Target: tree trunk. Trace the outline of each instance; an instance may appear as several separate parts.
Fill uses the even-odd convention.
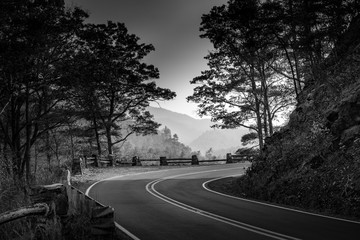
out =
[[[37,146],[37,142],[35,142],[34,147],[34,176],[36,177],[37,168],[38,160],[38,153]]]
[[[112,155],[113,154],[112,147],[113,146],[112,143],[111,131],[111,127],[108,123],[106,126],[106,133],[107,141],[108,151],[108,155]]]
[[[51,158],[52,160],[51,148],[50,135],[49,131],[50,130],[46,131],[45,137],[46,153],[46,157],[49,169],[50,172],[51,170]]]
[[[253,64],[252,63],[250,73],[251,79],[252,91],[254,96],[255,102],[256,117],[257,121],[258,136],[259,142],[260,154],[262,153],[263,147],[263,133],[262,128],[263,128],[262,124],[262,120],[261,111],[260,101],[257,94],[257,89],[255,79],[255,69]]]
[[[33,206],[25,207],[15,210],[6,212],[1,214],[0,217],[0,225],[20,218],[32,215],[44,215],[48,213],[49,213],[49,206],[45,203],[38,203],[34,205]]]
[[[95,114],[93,114],[93,121],[95,134],[97,146],[98,156],[100,157],[102,153],[101,149],[100,138],[98,130],[98,127]]]
[[[12,99],[11,108],[10,118],[11,120],[11,135],[10,133],[11,138],[10,143],[12,163],[12,168],[14,180],[15,184],[22,177],[21,168],[21,161],[22,159],[20,150],[21,142],[19,128],[20,130],[20,109],[21,109],[18,105],[20,100],[16,99],[16,100]]]
[[[75,147],[74,143],[72,130],[71,128],[71,124],[69,123],[68,125],[70,136],[71,152],[71,162],[75,157]]]
[[[29,184],[30,176],[30,160],[31,156],[30,154],[31,142],[30,144],[31,139],[31,135],[32,129],[31,122],[29,114],[30,108],[30,103],[29,83],[27,83],[26,90],[26,94],[25,99],[26,97],[25,106],[25,116],[26,132],[26,136],[24,154],[23,160],[25,165],[26,179],[26,180]],[[23,167],[22,170],[23,172]]]

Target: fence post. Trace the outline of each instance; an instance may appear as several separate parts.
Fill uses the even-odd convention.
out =
[[[138,156],[134,156],[132,159],[132,166],[141,166],[141,162]]]
[[[72,173],[73,175],[77,175],[78,174],[82,175],[81,165],[80,160],[80,158],[73,158],[72,167],[71,166]]]
[[[191,165],[199,165],[199,161],[197,155],[192,155],[192,158]]]
[[[233,163],[232,156],[232,154],[231,153],[227,153],[226,158],[226,163]]]
[[[113,162],[114,164],[114,155],[113,154],[109,154],[108,157],[109,162],[110,160],[110,166],[113,167],[114,166]]]
[[[167,159],[166,161],[166,157],[160,157],[160,166],[167,166],[168,164]]]
[[[98,160],[97,154],[96,156],[95,154],[91,156],[94,158],[94,167],[99,167]]]
[[[87,165],[87,158],[88,157],[84,156],[85,168],[89,167]]]

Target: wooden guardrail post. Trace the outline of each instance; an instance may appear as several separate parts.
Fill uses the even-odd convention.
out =
[[[166,157],[160,157],[160,166],[167,166],[168,164]]]
[[[88,168],[87,163],[87,157],[85,155],[84,158],[85,168]]]
[[[68,209],[69,209],[68,198],[66,187],[62,184],[58,183],[59,184],[46,185],[33,187],[31,190],[30,198],[32,203],[34,204],[39,203],[45,203],[49,205],[49,206],[53,206],[54,209],[50,209],[59,216],[63,216],[67,215]]]
[[[138,156],[134,156],[132,159],[132,166],[141,166],[142,165],[140,160]]]
[[[199,165],[199,161],[197,155],[192,155],[191,164],[192,165]]]
[[[226,163],[233,163],[232,154],[231,153],[227,153],[226,158]]]
[[[113,167],[114,165],[114,155],[113,154],[109,154],[108,157],[108,161],[110,162],[110,166]]]
[[[78,174],[82,175],[81,163],[81,159],[79,158],[74,158],[72,162],[72,168],[71,166],[72,174],[74,175],[78,175]]]
[[[94,167],[99,167],[98,156],[94,154],[94,155],[91,156],[94,158]]]

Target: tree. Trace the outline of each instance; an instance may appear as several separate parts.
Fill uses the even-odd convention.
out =
[[[340,36],[348,27],[352,19],[359,14],[360,6],[358,1],[352,0],[346,1],[338,0],[334,1],[324,0],[311,1],[307,0],[268,1],[248,0],[230,0],[227,5],[213,8],[209,14],[203,15],[201,24],[202,38],[208,38],[213,44],[215,49],[206,56],[210,70],[203,71],[201,76],[194,78],[190,83],[201,84],[194,89],[194,94],[187,99],[198,103],[200,115],[210,115],[216,126],[224,128],[246,127],[254,131],[259,140],[260,149],[262,149],[264,138],[271,135],[274,131],[273,122],[279,114],[287,110],[289,106],[294,105],[294,95],[298,100],[302,90],[306,84],[311,84],[317,79],[324,79],[323,74],[319,69],[338,41]]]
[[[148,65],[142,62],[143,58],[155,48],[151,45],[143,44],[138,44],[139,38],[133,34],[129,34],[124,24],[110,22],[98,25],[92,24],[86,25],[79,35],[79,43],[82,47],[81,51],[75,56],[75,61],[83,63],[80,65],[75,65],[78,72],[74,95],[78,95],[80,100],[78,103],[84,110],[88,119],[92,119],[93,125],[96,135],[101,134],[100,130],[103,129],[107,144],[107,151],[110,156],[114,153],[112,149],[114,145],[125,141],[131,134],[145,134],[156,133],[156,130],[160,125],[153,121],[151,114],[145,110],[151,101],[164,100],[168,100],[175,97],[175,93],[167,89],[158,87],[153,80],[159,77],[159,71],[152,65]],[[74,74],[68,77],[74,80]]]
[[[310,82],[320,78],[318,69],[323,61],[329,55],[339,42],[341,36],[349,26],[350,22],[359,12],[360,6],[358,0],[316,0],[312,1],[306,0],[289,0],[285,1],[278,0],[274,1],[266,1],[262,5],[264,20],[264,28],[272,39],[280,58],[274,68],[294,82],[294,87],[297,98],[305,83],[305,79]]]
[[[27,180],[30,175],[31,148],[40,137],[50,130],[66,122],[70,117],[67,97],[64,93],[68,90],[69,86],[62,81],[62,76],[57,67],[68,59],[75,47],[72,40],[75,33],[81,26],[86,15],[81,9],[65,10],[63,1],[16,1],[1,3],[0,44],[0,76],[1,82],[0,91],[2,115],[0,117],[0,135],[3,141],[3,148],[10,151],[8,155],[12,160],[12,171],[14,178],[21,179],[25,171]]]
[[[293,103],[292,89],[271,66],[276,60],[276,56],[273,52],[273,45],[266,36],[262,35],[263,20],[261,16],[261,10],[257,1],[248,0],[246,1],[229,1],[229,6],[214,7],[209,14],[203,16],[200,30],[204,32],[201,37],[210,39],[214,46],[215,50],[206,56],[210,70],[203,71],[202,75],[193,79],[192,84],[203,84],[194,88],[194,94],[187,99],[199,103],[199,115],[210,115],[215,123],[215,127],[227,128],[246,127],[256,132],[259,139],[260,150],[262,149],[264,137],[271,135],[273,131],[273,121],[278,113],[284,110]]]
[[[167,127],[162,128],[156,135],[152,134],[144,136],[130,136],[128,141],[121,147],[122,151],[119,156],[123,157],[132,158],[134,153],[134,146],[137,146],[138,150],[136,154],[141,158],[152,159],[157,159],[162,156],[165,156],[169,158],[176,158],[180,157],[183,158],[187,158],[191,157],[191,151],[190,147],[186,146],[182,143],[178,141],[175,134],[171,138],[171,130]]]
[[[214,159],[217,157],[213,156],[213,150],[214,149],[210,148],[205,152],[205,159],[211,160],[209,159]]]

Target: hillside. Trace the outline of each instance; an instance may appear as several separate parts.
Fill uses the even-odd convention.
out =
[[[159,128],[162,128],[166,126],[172,131],[172,134],[178,134],[179,140],[185,144],[189,144],[203,133],[206,131],[211,129],[210,127],[212,124],[209,119],[195,119],[185,114],[182,114],[165,109],[162,108],[148,107],[148,111],[153,115],[156,122],[157,122],[163,125]]]
[[[178,113],[165,109],[161,108],[149,107],[148,109],[154,116],[155,120],[163,125],[159,128],[167,127],[171,130],[172,134],[177,134],[179,138],[179,141],[191,147],[193,151],[201,151],[203,155],[208,148],[213,148],[214,151],[218,150],[232,148],[240,146],[240,140],[242,135],[248,132],[248,130],[243,128],[239,129],[221,130],[223,129],[213,129],[209,127],[214,124],[208,119],[195,119],[187,115]]]
[[[211,148],[215,150],[227,149],[232,148],[238,148],[242,145],[240,141],[242,135],[247,134],[248,130],[244,128],[239,129],[214,129],[206,131],[188,145],[194,150],[204,153]]]
[[[345,215],[360,218],[360,63],[360,17],[351,26],[349,31],[343,36],[342,40],[333,53],[319,68],[321,77],[312,82],[308,81],[296,107],[295,111],[291,114],[289,122],[282,130],[276,133],[266,141],[264,156],[257,161],[243,178],[239,179],[236,188],[243,196],[295,206],[333,214]]]

